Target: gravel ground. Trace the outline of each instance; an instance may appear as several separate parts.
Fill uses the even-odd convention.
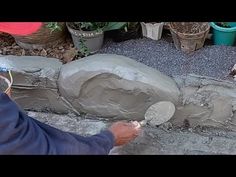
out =
[[[126,41],[119,43],[115,43],[110,41],[105,44],[103,48],[99,53],[106,53],[122,55],[129,57],[146,65],[155,68],[164,73],[170,76],[178,75],[195,74],[212,77],[219,79],[232,79],[229,75],[231,69],[236,62],[236,47],[228,46],[205,45],[204,47],[196,51],[191,54],[186,54],[175,48],[173,41],[169,38],[170,39],[164,38],[158,41],[151,40],[146,38]],[[207,40],[206,43],[210,43]]]

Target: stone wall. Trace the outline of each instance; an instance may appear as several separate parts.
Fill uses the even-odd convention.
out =
[[[12,96],[15,101],[22,107],[27,110],[42,111],[48,111],[58,113],[68,113],[69,111],[68,106],[63,100],[60,96],[57,85],[57,81],[62,64],[59,60],[51,58],[47,58],[35,56],[1,56],[0,59],[0,67],[5,67],[11,69],[14,81],[12,88]]]
[[[174,116],[169,122],[174,126],[188,127],[205,126],[211,126],[220,127],[232,130],[236,130],[236,84],[228,81],[223,81],[212,78],[194,75],[169,77],[156,70],[126,57],[115,55],[101,54],[103,55],[94,55],[63,65],[59,60],[50,58],[38,57],[32,57],[0,56],[0,67],[5,67],[10,68],[13,72],[14,82],[12,88],[12,97],[24,109],[43,112],[66,113],[73,112],[78,114],[82,112],[96,116],[111,119],[117,119],[140,120],[144,119],[144,114],[149,106],[159,101],[170,101],[174,103],[176,107],[176,111]]]

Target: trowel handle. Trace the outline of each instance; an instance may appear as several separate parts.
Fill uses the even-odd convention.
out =
[[[11,70],[7,68],[3,67],[0,67],[0,72],[8,72],[8,73],[10,77],[10,81],[12,86],[13,81],[12,74],[11,75]]]
[[[7,72],[8,73],[10,78],[10,82],[9,86],[5,92],[9,94],[10,96],[10,93],[11,87],[13,83],[13,79],[12,74],[10,69],[4,67],[0,67],[0,72]]]
[[[145,126],[147,124],[147,120],[141,120],[143,121],[139,121],[139,123],[141,126]]]
[[[13,79],[12,75],[11,70],[8,70],[8,72],[10,79],[10,85],[6,91],[7,92],[9,92],[11,89],[11,87],[13,83]]]

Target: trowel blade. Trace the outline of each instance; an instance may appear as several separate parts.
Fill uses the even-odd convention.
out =
[[[175,112],[175,106],[172,102],[168,101],[160,101],[162,102],[158,102],[150,106],[147,110],[145,114],[145,121],[143,122],[149,123],[151,125],[156,126],[166,122],[171,119]]]

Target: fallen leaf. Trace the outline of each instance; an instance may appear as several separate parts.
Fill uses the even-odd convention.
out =
[[[71,49],[66,50],[64,54],[63,55],[63,60],[67,63],[73,60],[76,55],[77,55],[78,51],[74,48],[69,48]]]

